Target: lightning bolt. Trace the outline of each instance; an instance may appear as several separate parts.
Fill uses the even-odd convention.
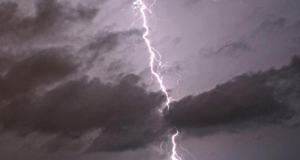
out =
[[[151,10],[153,6],[156,2],[156,0],[151,4],[150,8],[147,7],[143,1],[144,0],[135,0],[132,5],[134,16],[134,20],[133,22],[129,28],[133,26],[135,24],[136,20],[135,21],[137,14],[134,10],[139,10],[141,16],[137,21],[141,19],[143,20],[143,27],[145,30],[144,34],[142,36],[147,46],[148,50],[150,54],[150,64],[149,64],[151,71],[152,74],[156,79],[159,84],[160,88],[161,91],[165,94],[166,98],[165,107],[166,105],[168,109],[170,108],[170,104],[173,99],[170,97],[165,86],[164,87],[163,77],[159,71],[159,68],[163,68],[164,66],[161,61],[161,54],[156,49],[152,47],[150,40],[147,38],[149,35],[149,29],[147,21],[147,17],[145,11],[147,11],[152,15],[154,15]],[[173,145],[172,149],[171,160],[182,160],[180,156],[179,157],[176,151],[177,144],[176,143],[176,138],[179,134],[179,131],[175,128],[176,129],[176,133],[172,136],[172,145]],[[158,65],[156,69],[156,71],[154,66],[157,62]],[[177,75],[181,78],[176,72],[175,71],[176,75]],[[162,142],[160,148],[162,149]],[[178,79],[177,81],[177,86],[178,84]]]
[[[175,128],[176,129],[176,133],[172,136],[172,145],[173,143],[172,151],[171,160],[182,160],[180,156],[179,157],[176,151],[177,144],[176,143],[176,138],[179,134],[178,130]]]
[[[152,75],[156,78],[157,82],[159,83],[160,89],[165,95],[167,100],[166,99],[165,106],[167,106],[169,110],[170,106],[170,102],[172,101],[172,99],[169,95],[165,86],[164,87],[163,77],[159,71],[154,69],[155,62],[157,62],[158,66],[157,68],[161,68],[162,66],[161,58],[161,54],[155,49],[152,46],[150,41],[147,37],[149,36],[149,28],[147,22],[147,17],[145,12],[146,10],[150,13],[152,14],[152,12],[151,8],[148,8],[142,0],[137,0],[133,2],[133,10],[139,9],[140,13],[141,13],[141,17],[143,21],[143,27],[145,30],[144,35],[143,33],[143,38],[147,46],[148,50],[148,51],[150,54],[150,67]],[[154,1],[154,3],[150,6],[152,7],[156,1]]]
[[[186,149],[182,147],[181,142],[180,145],[179,145],[182,150],[184,151],[192,157],[193,157],[194,160],[197,160],[193,154],[192,154]]]

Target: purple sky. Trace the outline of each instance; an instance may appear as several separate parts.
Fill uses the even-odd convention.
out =
[[[157,0],[153,8],[155,15],[147,14],[150,30],[150,39],[154,48],[160,51],[163,63],[167,66],[161,70],[165,84],[173,98],[178,98],[177,102],[172,102],[170,110],[158,111],[164,103],[165,98],[155,80],[151,80],[151,74],[149,66],[149,54],[142,38],[143,31],[141,19],[131,26],[134,19],[131,6],[134,0],[0,0],[0,160],[120,160],[169,160],[171,152],[170,135],[174,134],[174,125],[181,132],[176,142],[191,152],[193,156],[178,147],[178,154],[185,160],[298,160],[300,156],[300,114],[300,0]],[[151,5],[154,0],[144,0],[147,5]],[[181,78],[177,86],[178,74]]]

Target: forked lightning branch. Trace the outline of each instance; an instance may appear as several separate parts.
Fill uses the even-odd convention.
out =
[[[163,67],[162,64],[161,59],[161,55],[157,50],[152,47],[151,42],[148,38],[149,34],[149,27],[147,21],[146,11],[150,13],[151,14],[153,14],[151,8],[154,5],[156,1],[154,0],[154,2],[151,6],[151,7],[147,7],[143,1],[141,0],[136,0],[135,2],[134,0],[132,7],[136,18],[136,10],[140,11],[141,18],[143,22],[143,27],[145,30],[144,35],[143,33],[143,38],[147,46],[148,51],[150,54],[150,64],[149,64],[151,71],[152,74],[156,79],[160,86],[160,90],[165,94],[166,98],[165,106],[169,109],[170,107],[170,103],[172,100],[168,93],[166,88],[164,85],[163,77],[157,68]],[[170,159],[173,160],[181,160],[181,157],[177,154],[176,149],[177,145],[176,142],[176,138],[179,134],[178,130],[176,128],[176,132],[172,137],[172,153]],[[155,65],[159,65],[156,68]],[[134,20],[133,25],[135,21],[136,20]]]

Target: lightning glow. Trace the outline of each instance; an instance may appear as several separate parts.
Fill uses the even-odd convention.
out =
[[[176,138],[179,134],[178,130],[176,128],[176,135],[175,133],[172,137],[172,145],[173,143],[172,151],[171,160],[182,160],[180,156],[179,157],[176,151],[177,144],[176,143]]]
[[[150,54],[150,64],[149,64],[151,71],[152,75],[156,78],[157,82],[159,83],[160,89],[165,95],[167,100],[166,99],[165,105],[168,109],[170,108],[170,104],[173,99],[170,97],[168,92],[163,82],[163,77],[159,71],[159,68],[165,67],[162,65],[161,58],[161,54],[157,50],[153,48],[150,41],[147,37],[149,36],[149,29],[147,21],[147,17],[145,11],[147,11],[152,15],[154,15],[151,10],[153,6],[156,2],[156,0],[154,0],[154,1],[150,7],[150,8],[147,7],[143,1],[144,0],[135,0],[132,7],[133,9],[134,16],[134,20],[130,27],[131,27],[135,24],[136,20],[137,12],[136,14],[135,10],[139,10],[141,16],[137,21],[141,19],[143,20],[143,27],[145,30],[144,35],[143,33],[143,38],[147,46],[148,50]],[[175,127],[176,131],[176,134],[172,135],[172,145],[173,145],[172,149],[172,153],[170,159],[173,160],[182,160],[180,156],[179,157],[176,151],[177,144],[176,143],[176,138],[179,134],[178,130]],[[155,71],[154,66],[157,62],[158,65],[156,69]],[[160,147],[162,151],[162,142],[160,146]],[[176,72],[174,73],[181,78]],[[177,80],[177,86],[178,84],[178,80]],[[174,68],[173,69],[175,72]]]
[[[143,33],[143,38],[147,46],[148,50],[148,51],[150,54],[150,67],[152,75],[155,77],[160,86],[160,90],[165,94],[166,98],[167,99],[165,104],[168,108],[169,110],[170,106],[170,103],[172,100],[167,91],[166,87],[164,86],[163,77],[160,72],[155,70],[154,67],[156,61],[158,64],[158,68],[162,67],[161,56],[161,55],[157,50],[153,48],[150,41],[147,37],[149,36],[149,28],[147,22],[147,17],[145,12],[146,10],[150,13],[152,14],[152,12],[151,8],[154,4],[156,1],[152,4],[150,8],[147,8],[143,1],[141,0],[137,0],[133,2],[133,10],[138,9],[139,9],[140,12],[142,17],[141,17],[143,21],[143,27],[145,30],[144,35]]]
[[[186,149],[182,147],[181,142],[180,145],[179,145],[182,150],[184,151],[192,157],[193,157],[194,160],[197,160],[193,154],[192,154]]]

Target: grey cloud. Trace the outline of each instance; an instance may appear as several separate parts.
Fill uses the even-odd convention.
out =
[[[298,123],[294,125],[293,124],[292,128],[296,128],[300,127],[300,123]]]
[[[95,128],[102,128],[103,131],[94,142],[87,152],[104,151],[117,151],[140,148],[155,140],[161,134],[163,129],[159,128],[161,122],[156,117],[154,113],[163,101],[164,97],[159,93],[148,93],[142,88],[135,85],[139,79],[136,75],[128,75],[122,79],[118,85],[114,86],[102,83],[96,79],[89,81],[85,79],[70,82],[48,93],[45,97],[36,116],[38,119],[34,129],[44,132],[61,133],[65,135],[74,135],[80,134]],[[118,143],[114,142],[118,136]],[[140,141],[133,141],[137,139]]]
[[[241,52],[250,52],[252,47],[251,47],[249,43],[241,41],[232,41],[234,42],[229,42],[224,45],[220,47],[216,50],[212,50],[208,51],[209,52],[205,54],[205,57],[210,57],[219,56],[230,55],[228,56],[237,55],[237,57],[240,53]]]
[[[13,64],[15,60],[14,56],[10,54],[6,51],[0,50],[0,74],[2,75],[7,69],[7,68]]]
[[[294,70],[296,71],[300,71],[300,58],[298,56],[294,56],[290,64],[290,67]]]
[[[66,49],[62,48],[50,48],[48,49],[33,50],[29,53],[22,56],[11,56],[11,64],[4,68],[4,73],[0,77],[0,124],[3,130],[7,130],[14,129],[20,127],[20,133],[23,134],[22,128],[22,121],[27,118],[33,121],[32,115],[35,107],[33,101],[42,94],[43,89],[45,86],[52,85],[67,78],[69,76],[76,72],[77,68],[77,64],[73,61],[73,57],[68,55]]]
[[[41,146],[41,149],[45,150],[50,153],[59,152],[71,152],[80,151],[84,146],[84,142],[80,139],[76,139],[68,137],[56,136],[56,137],[48,141]]]
[[[123,40],[125,40],[125,39],[135,35],[136,36],[140,36],[144,33],[140,30],[136,29],[132,29],[125,31],[107,32],[103,32],[99,33],[95,40],[89,44],[87,48],[90,50],[100,50],[98,49],[104,50],[108,52],[112,50]]]
[[[22,136],[26,136],[34,131],[40,134],[57,135],[57,137],[45,143],[41,148],[49,152],[68,151],[79,151],[85,144],[80,141],[80,137],[89,132],[100,128],[102,132],[88,149],[87,153],[99,151],[117,151],[141,148],[154,141],[164,133],[165,129],[159,126],[164,125],[156,111],[165,98],[161,93],[148,92],[138,85],[139,77],[134,75],[123,76],[116,85],[102,82],[96,78],[91,80],[86,76],[81,75],[82,68],[85,64],[92,65],[99,55],[113,51],[127,39],[135,35],[141,36],[143,31],[136,29],[125,31],[100,31],[96,38],[82,49],[79,53],[83,50],[92,54],[82,57],[74,55],[68,47],[56,48],[50,48],[34,49],[30,48],[25,51],[21,48],[12,53],[6,48],[0,51],[0,69],[0,125],[2,131],[13,131]],[[75,22],[87,21],[93,19],[99,10],[79,5],[76,9],[69,4],[51,0],[41,0],[36,3],[36,16],[25,17],[19,14],[17,3],[5,2],[0,4],[0,21],[8,22],[0,26],[0,38],[6,41],[18,38],[20,41],[41,35],[50,35],[59,33],[61,29],[68,28],[68,24]],[[120,138],[119,144],[112,143],[116,136]],[[136,138],[140,141],[127,141]],[[111,66],[113,70],[118,68]]]
[[[105,131],[105,133],[97,137],[92,145],[88,148],[86,152],[88,153],[98,151],[119,151],[117,152],[124,151],[129,149],[133,150],[136,149],[145,148],[148,144],[159,140],[161,136],[165,133],[166,129],[160,128],[144,127],[142,128],[135,128],[121,129],[117,131]]]
[[[287,18],[283,17],[281,17],[272,21],[270,20],[266,20],[261,23],[259,27],[259,29],[270,29],[281,28],[287,25]]]
[[[85,60],[86,62],[86,68],[88,68],[92,67],[94,62],[100,57],[105,54],[111,53],[113,51],[120,45],[129,38],[137,37],[141,37],[143,33],[143,31],[138,29],[129,29],[131,30],[121,31],[102,31],[96,36],[94,40],[92,40],[89,44],[82,48],[80,52],[86,54],[84,55],[89,54],[85,57],[89,57]],[[138,41],[140,41],[140,38],[137,38]]]
[[[5,73],[0,78],[0,93],[1,97],[0,100],[8,100],[16,96],[20,95],[25,94],[30,91],[42,84],[49,84],[61,79],[75,72],[76,68],[76,64],[70,61],[72,58],[66,55],[67,50],[61,48],[59,49],[52,48],[48,49],[45,49],[33,51],[27,56],[24,58],[17,57],[21,60],[11,58],[11,61],[16,61],[9,66],[11,67],[4,67]]]
[[[298,38],[296,37],[299,36],[299,31],[300,31],[299,27],[300,25],[299,20],[295,22],[293,22],[287,18],[285,17],[276,17],[278,18],[267,19],[260,23],[260,24],[253,32],[253,36],[252,34],[251,38],[258,36],[266,35],[270,35],[282,37],[282,35],[286,35],[284,36],[290,35],[288,36],[292,39]],[[260,39],[262,39],[261,36]]]
[[[0,123],[4,128],[4,130],[12,130],[21,133],[39,132],[46,134],[57,134],[66,137],[78,138],[82,135],[94,129],[101,128],[102,132],[94,142],[87,152],[104,151],[117,151],[140,148],[154,141],[164,133],[163,123],[160,119],[157,113],[157,109],[165,99],[161,93],[149,93],[143,88],[136,85],[139,80],[139,77],[132,75],[127,75],[120,80],[119,84],[115,85],[102,83],[99,79],[90,80],[86,77],[76,80],[69,81],[60,85],[41,96],[32,95],[28,96],[24,95],[25,90],[30,90],[27,88],[20,90],[14,90],[15,94],[21,95],[13,98],[8,102],[2,101],[3,104],[8,103],[1,108]],[[59,141],[54,140],[44,145],[44,148],[50,151],[55,151],[66,147]],[[43,82],[48,80],[46,73],[42,72],[27,75],[35,77],[34,82],[41,80]],[[33,68],[29,67],[31,70],[39,70],[46,61],[34,61],[38,64]],[[59,65],[53,65],[54,69],[50,73],[61,72]],[[119,139],[118,143],[114,143],[117,136]],[[31,73],[30,71],[24,73]]]
[[[73,9],[73,12],[75,19],[90,20],[94,18],[97,14],[99,10],[100,9],[94,8],[89,8],[81,4],[82,5],[80,5],[75,9]]]
[[[127,66],[132,67],[134,67],[129,63],[127,63],[121,60],[118,60],[111,62],[108,67],[107,70],[108,73],[117,73],[121,71],[121,73],[123,69],[124,71],[124,68],[129,67]]]
[[[41,34],[53,34],[57,32],[63,28],[63,25],[69,24],[71,22],[75,22],[85,20],[92,20],[96,15],[99,9],[93,8],[88,8],[82,5],[80,5],[76,8],[71,7],[71,5],[66,3],[60,3],[54,0],[39,0],[36,4],[36,16],[24,16],[20,13],[18,8],[18,4],[13,2],[2,2],[0,5],[0,23],[2,24],[0,27],[0,36],[10,35],[22,37],[27,39],[30,38],[35,37]]]
[[[179,101],[171,104],[172,106],[170,111],[166,113],[165,118],[173,125],[185,130],[193,130],[207,128],[205,132],[212,133],[223,131],[235,131],[247,127],[246,124],[253,123],[259,124],[274,123],[279,123],[292,117],[296,112],[290,109],[286,102],[286,98],[290,95],[299,91],[299,73],[300,57],[295,56],[290,64],[279,69],[271,69],[268,71],[241,75],[228,82],[216,86],[213,90],[196,95],[185,97]],[[285,82],[282,85],[282,81],[288,81],[288,87]]]
[[[47,93],[40,104],[39,111],[40,121],[36,124],[36,128],[45,132],[62,132],[66,133],[77,132],[81,132],[94,127],[104,127],[108,128],[112,126],[118,127],[123,126],[123,127],[136,125],[138,126],[144,123],[140,119],[147,116],[154,108],[158,107],[163,98],[160,94],[153,93],[147,94],[145,90],[135,85],[139,78],[133,75],[128,75],[122,79],[122,80],[116,87],[109,84],[104,84],[96,79],[89,81],[86,79],[71,81]],[[62,116],[69,113],[69,117]],[[52,106],[52,102],[57,103]],[[43,113],[47,113],[46,117]],[[77,111],[82,111],[78,113]]]

